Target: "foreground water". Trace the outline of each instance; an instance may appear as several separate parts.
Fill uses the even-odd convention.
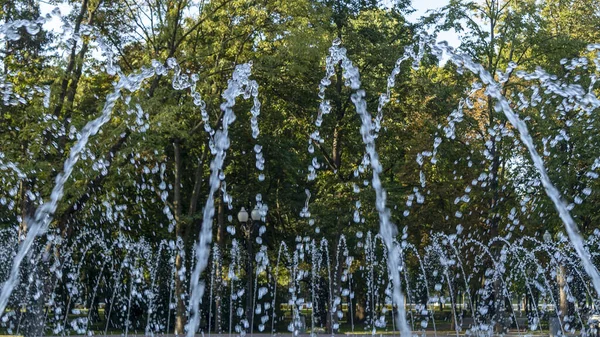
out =
[[[379,233],[360,233],[350,239],[341,234],[339,241],[330,242],[317,235],[298,236],[294,242],[282,242],[269,249],[261,240],[267,229],[263,226],[245,243],[233,231],[230,247],[212,245],[212,226],[215,215],[215,194],[222,189],[226,197],[225,157],[231,145],[229,130],[236,119],[234,111],[237,98],[252,99],[252,137],[258,137],[260,108],[259,82],[252,80],[252,64],[237,65],[223,95],[222,122],[218,130],[205,129],[211,143],[210,190],[203,209],[201,230],[194,246],[192,270],[185,296],[186,333],[190,337],[198,333],[226,333],[239,335],[287,331],[295,335],[326,330],[333,335],[343,328],[377,335],[378,331],[397,332],[403,336],[419,333],[437,335],[437,327],[449,322],[453,334],[492,335],[511,331],[548,332],[556,320],[560,334],[594,334],[593,316],[599,311],[600,279],[595,261],[600,233],[582,238],[568,206],[550,178],[526,124],[515,111],[530,104],[542,104],[538,93],[519,93],[520,103],[515,109],[514,97],[505,97],[500,87],[517,65],[512,65],[504,73],[493,77],[480,64],[442,44],[432,43],[424,35],[418,45],[407,47],[389,76],[387,92],[381,95],[375,118],[369,113],[358,71],[338,39],[334,41],[326,60],[326,73],[318,89],[321,102],[308,151],[313,154],[314,144],[324,141],[318,130],[332,106],[325,93],[339,65],[346,85],[353,91],[351,99],[361,123],[359,131],[365,150],[360,169],[371,173],[370,185],[374,190],[379,223]],[[403,62],[410,60],[416,70],[427,48],[440,58],[444,55],[462,71],[468,70],[480,78],[469,95],[479,92],[494,99],[496,112],[503,113],[519,135],[518,139],[527,150],[540,181],[564,225],[567,237],[538,239],[534,237],[474,239],[457,226],[455,234],[432,233],[431,243],[422,248],[407,240],[406,229],[400,233],[392,221],[376,145],[385,107]],[[116,64],[114,55],[98,35],[99,47],[104,52],[107,75],[118,77],[100,115],[79,131],[46,202],[39,204],[24,234],[14,224],[0,233],[4,240],[0,251],[4,278],[0,295],[1,324],[10,334],[18,334],[35,320],[45,334],[107,334],[111,330],[142,331],[147,335],[172,333],[176,309],[176,282],[186,279],[186,271],[176,270],[176,259],[183,254],[182,244],[176,240],[153,242],[121,235],[108,236],[85,227],[70,246],[62,247],[61,258],[52,259],[50,250],[61,243],[50,225],[71,176],[88,143],[110,120],[116,102],[128,102],[125,93],[140,92],[151,78],[171,76],[173,89],[186,92],[205,118],[205,103],[195,89],[198,76],[186,74],[175,59],[156,61],[134,73],[125,75]],[[547,90],[571,103],[566,109],[576,110],[584,118],[593,114],[600,105],[591,85],[587,91],[582,85],[564,83],[541,69],[531,73],[517,71],[515,76],[537,88]],[[5,22],[0,30],[4,40],[18,40],[21,26],[30,34],[37,34],[45,18],[34,21]],[[447,140],[452,139],[464,107],[469,104],[468,97],[461,101],[444,128]],[[30,104],[14,92],[8,78],[1,78],[5,105]],[[28,176],[1,155],[0,168],[22,180]],[[259,221],[265,221],[269,209],[259,193],[255,196]],[[591,61],[571,61],[573,69],[598,60],[600,45],[590,45]],[[38,95],[47,109],[49,88],[35,86],[30,90]],[[309,167],[308,181],[318,179],[319,157],[314,158]],[[258,142],[253,149],[259,172],[266,166]],[[301,216],[311,221],[309,189]],[[33,319],[27,309],[40,298],[44,299]],[[44,268],[50,270],[44,279],[38,278]],[[433,154],[443,140],[436,137]],[[160,194],[163,202],[168,198],[167,190]],[[88,253],[97,254],[92,260],[86,258]],[[166,217],[174,218],[165,207]],[[159,172],[164,177],[164,165]]]

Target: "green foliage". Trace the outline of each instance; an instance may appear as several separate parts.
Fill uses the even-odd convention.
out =
[[[76,31],[84,24],[101,33],[125,75],[175,57],[184,75],[198,74],[194,89],[174,90],[171,73],[146,80],[139,91],[123,93],[108,124],[92,138],[68,183],[51,226],[67,243],[85,228],[97,229],[114,238],[122,233],[154,243],[183,239],[182,250],[190,252],[199,232],[204,203],[207,199],[212,140],[209,131],[221,129],[223,93],[236,65],[252,61],[252,78],[259,83],[260,135],[254,140],[250,126],[252,102],[238,98],[235,108],[236,120],[230,129],[231,143],[225,162],[226,183],[218,194],[214,233],[222,249],[242,232],[235,216],[240,208],[255,205],[257,192],[269,207],[264,240],[274,261],[279,244],[308,234],[335,242],[344,234],[353,248],[357,232],[378,232],[379,224],[369,170],[362,170],[364,147],[359,130],[360,123],[338,64],[325,95],[334,107],[319,129],[323,144],[309,142],[320,102],[318,89],[325,72],[325,60],[333,39],[339,38],[353,63],[359,68],[369,110],[374,116],[381,93],[386,92],[389,74],[406,47],[416,43],[419,30],[431,28],[435,32],[452,29],[463,35],[460,48],[499,80],[499,72],[515,62],[518,66],[501,85],[502,93],[516,106],[520,93],[534,95],[531,83],[514,76],[517,71],[543,68],[564,82],[597,92],[597,85],[589,80],[598,70],[591,64],[567,71],[560,60],[589,55],[585,45],[600,38],[598,1],[528,0],[450,1],[449,5],[413,25],[404,18],[409,2],[401,1],[386,10],[374,0],[191,0],[119,1],[74,0],[68,17]],[[383,123],[376,142],[383,169],[382,175],[393,220],[420,250],[430,243],[435,233],[455,233],[458,227],[484,241],[494,236],[534,235],[548,228],[557,233],[562,228],[541,186],[525,149],[515,138],[513,129],[486,91],[471,89],[480,79],[426,54],[417,70],[404,62],[383,112]],[[106,97],[123,74],[108,75],[100,55],[92,51],[97,41],[85,35],[73,45],[59,44],[59,37],[49,33],[26,34],[23,27],[21,40],[5,43],[1,51],[2,74],[19,96],[31,96],[27,104],[0,106],[0,163],[13,163],[28,177],[20,181],[10,169],[0,169],[0,196],[6,200],[0,211],[0,227],[27,226],[27,219],[44,200],[48,200],[55,179],[84,125],[100,114]],[[599,182],[591,173],[599,155],[596,115],[582,116],[581,108],[564,109],[570,100],[541,90],[540,95],[546,104],[517,111],[526,120],[553,180],[563,193],[584,233],[590,233],[600,219],[597,211]],[[35,1],[0,1],[1,20],[34,19],[40,14]],[[266,163],[264,172],[255,167],[254,145],[261,144]],[[307,168],[315,158],[321,164],[316,181],[307,181]],[[312,193],[309,207],[314,224],[299,216],[306,202],[305,188]],[[460,108],[462,116],[450,138],[445,131]],[[43,103],[45,85],[52,89],[48,106]],[[223,233],[228,225],[239,228],[236,236]],[[202,96],[203,105],[194,104],[195,94]],[[411,256],[411,268],[417,268],[418,260]],[[282,273],[281,285],[292,277]]]

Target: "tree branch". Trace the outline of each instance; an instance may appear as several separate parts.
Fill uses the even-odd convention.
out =
[[[93,191],[100,189],[103,185],[108,175],[98,174],[95,178],[89,181],[84,189],[85,192],[66,210],[62,214],[58,219],[57,225],[61,232],[65,230],[68,220],[79,210],[84,207],[85,203],[90,199],[93,194]],[[118,140],[109,150],[104,157],[104,161],[108,164],[109,168],[117,154],[126,142],[131,132],[128,128],[122,136]]]

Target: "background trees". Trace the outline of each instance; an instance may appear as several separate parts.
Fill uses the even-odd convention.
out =
[[[222,95],[236,65],[252,61],[253,77],[259,84],[260,133],[255,141],[249,127],[251,102],[239,100],[236,107],[237,120],[231,131],[231,146],[223,173],[227,178],[219,191],[214,229],[216,244],[225,252],[240,233],[230,235],[239,207],[254,208],[257,193],[269,207],[263,244],[276,253],[280,241],[293,242],[297,236],[313,235],[337,242],[345,235],[350,247],[357,243],[356,233],[378,232],[373,190],[368,186],[358,120],[339,64],[324,97],[331,100],[331,112],[318,128],[314,123],[321,99],[318,94],[329,46],[337,37],[359,69],[368,104],[373,112],[388,85],[388,77],[405,48],[418,43],[418,33],[423,29],[464,31],[461,49],[502,82],[502,92],[527,121],[552,177],[570,203],[584,233],[591,233],[599,216],[595,211],[598,159],[596,107],[591,103],[577,105],[567,91],[551,92],[542,82],[535,86],[515,74],[543,67],[571,88],[595,91],[593,64],[563,64],[562,59],[589,55],[585,45],[597,39],[599,20],[595,1],[455,1],[413,25],[404,19],[410,4],[402,1],[387,9],[375,1],[333,0],[223,0],[207,1],[175,0],[122,1],[83,0],[69,2],[71,12],[64,16],[64,32],[46,32],[37,26],[19,28],[20,39],[5,39],[0,51],[5,105],[0,106],[0,178],[0,226],[26,233],[35,208],[48,198],[55,179],[85,123],[98,116],[115,81],[146,66],[170,70],[143,83],[140,90],[125,94],[115,107],[111,121],[89,143],[72,176],[52,222],[53,232],[37,250],[52,252],[53,260],[66,266],[66,259],[86,259],[65,255],[83,231],[97,230],[112,238],[122,235],[143,239],[154,245],[169,241],[175,253],[173,268],[163,270],[173,277],[174,331],[184,332],[191,253],[201,225],[202,206],[207,197],[213,135],[222,125]],[[422,249],[432,241],[435,233],[465,231],[485,243],[492,237],[557,232],[562,228],[540,184],[526,153],[503,114],[495,110],[493,97],[476,86],[481,81],[453,65],[426,54],[418,67],[404,61],[390,91],[377,141],[393,221],[407,230],[407,239]],[[36,20],[41,10],[35,1],[3,2],[0,11],[2,22],[21,19]],[[37,308],[54,291],[45,285],[40,300],[14,304]],[[254,149],[258,144],[266,161],[264,170],[256,169]],[[305,189],[311,190],[309,220],[300,216],[306,201]],[[57,300],[67,303],[71,295],[64,285]],[[310,164],[319,166],[315,180],[307,179]],[[309,135],[318,129],[324,142],[314,142]],[[105,63],[110,58],[122,71],[115,73]],[[89,267],[90,280],[104,271]],[[50,274],[51,261],[36,273]],[[337,247],[331,247],[331,258],[342,256]],[[483,282],[485,270],[470,282]],[[246,293],[253,293],[252,283],[247,285]],[[244,257],[253,265],[253,256]],[[519,66],[503,73],[515,63]]]

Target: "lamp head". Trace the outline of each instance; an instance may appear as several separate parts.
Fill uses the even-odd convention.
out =
[[[254,221],[259,221],[261,220],[261,216],[260,211],[258,207],[259,206],[255,206],[251,213],[251,219]]]
[[[238,217],[238,221],[244,223],[248,221],[248,212],[244,209],[246,208],[242,207],[237,216]]]

